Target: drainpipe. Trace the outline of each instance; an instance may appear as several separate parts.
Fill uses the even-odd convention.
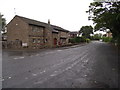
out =
[[[48,40],[50,48],[54,47],[53,46],[52,33],[52,29],[49,18],[48,20],[48,32],[47,36],[49,40]]]

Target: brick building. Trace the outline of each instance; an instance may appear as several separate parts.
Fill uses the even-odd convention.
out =
[[[38,21],[30,19],[16,15],[8,24],[7,27],[7,42],[10,43],[9,47],[12,48],[24,48],[22,47],[31,48],[37,48],[54,47],[58,46],[67,45],[68,43],[69,35],[69,31],[57,26],[53,25],[50,24],[50,21],[47,22],[49,23],[45,23]]]

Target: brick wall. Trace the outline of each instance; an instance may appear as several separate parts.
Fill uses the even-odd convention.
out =
[[[69,32],[61,31],[60,31],[57,33],[53,33],[52,31],[53,29],[51,25],[49,24],[44,27],[45,26],[39,26],[31,24],[29,24],[24,21],[19,17],[14,17],[12,21],[7,25],[7,31],[8,29],[7,35],[8,37],[7,41],[9,42],[14,41],[18,40],[16,41],[21,41],[20,44],[22,41],[22,44],[26,44],[27,42],[28,47],[31,48],[37,48],[52,47],[56,46],[54,44],[54,40],[56,37],[57,41],[57,44],[58,46],[60,41],[66,43],[64,44],[68,44],[68,42]],[[62,41],[61,39],[62,36]]]
[[[17,39],[17,41],[22,41],[22,43],[27,43],[28,44],[29,43],[28,34],[28,24],[23,21],[18,17],[15,17],[7,26],[7,38],[8,36],[7,41],[9,42],[13,41],[14,43]]]

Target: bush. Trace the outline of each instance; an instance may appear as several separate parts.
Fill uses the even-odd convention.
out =
[[[70,43],[75,43],[75,38],[72,38],[70,39],[69,40]]]
[[[69,40],[71,43],[75,43],[86,42],[86,39],[83,37],[77,37],[73,38],[69,39]]]
[[[117,45],[118,46],[120,46],[120,35],[119,37],[113,38],[112,38],[111,42]]]
[[[80,37],[76,37],[75,40],[76,43],[80,43]]]
[[[86,38],[86,42],[89,43],[90,41],[90,39]]]
[[[92,35],[90,39],[93,40],[100,40],[101,38],[101,36],[97,34],[96,33],[93,37]]]
[[[105,42],[112,42],[112,38],[110,37],[102,37],[102,40]]]
[[[84,37],[80,37],[80,42],[86,42],[86,38]]]

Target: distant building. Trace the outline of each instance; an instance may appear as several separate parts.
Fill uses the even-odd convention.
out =
[[[70,32],[70,38],[74,38],[79,36],[79,32],[75,31],[74,32]]]
[[[13,48],[21,48],[25,47],[30,48],[37,48],[54,47],[59,46],[66,45],[68,44],[69,36],[69,31],[57,26],[53,25],[50,24],[50,20],[49,19],[48,23],[45,23],[38,21],[30,19],[16,15],[7,25],[7,42],[10,43],[10,47]]]
[[[102,36],[106,37],[112,37],[112,33],[109,31],[107,32],[105,32],[107,33]]]
[[[106,37],[112,37],[112,34],[109,30],[106,34]]]

